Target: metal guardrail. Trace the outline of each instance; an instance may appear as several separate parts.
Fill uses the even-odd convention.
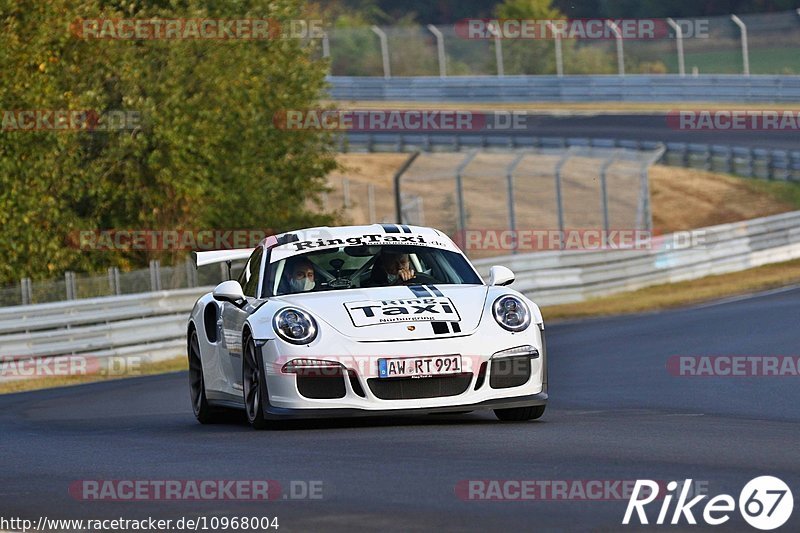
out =
[[[701,229],[705,238],[704,245],[677,248],[674,234],[665,236],[661,245],[653,249],[633,251],[622,250],[564,252],[541,252],[478,260],[474,263],[484,277],[492,264],[505,264],[515,271],[517,278],[514,286],[542,305],[564,303],[662,283],[693,279],[712,274],[730,272],[800,257],[800,211]],[[185,354],[185,331],[187,316],[197,297],[210,288],[196,288],[0,309],[0,357],[35,358],[66,354],[78,354],[100,358],[114,356],[139,356],[148,361]]]
[[[776,75],[705,75],[691,76],[669,75],[634,75],[628,76],[598,75],[546,76],[502,76],[416,77],[394,78],[329,76],[331,98],[338,100],[441,102],[582,102],[608,101],[635,102],[679,102],[795,103],[800,101],[800,76]]]
[[[523,135],[501,135],[488,133],[428,134],[377,133],[351,133],[340,139],[339,151],[372,152],[458,152],[478,149],[500,151],[533,149],[538,150],[561,149],[573,147],[618,148],[649,151],[659,149],[662,143],[657,141],[591,138],[540,137]],[[763,179],[800,182],[800,150],[770,149],[696,143],[670,142],[664,144],[666,150],[659,163],[675,166],[694,168]]]
[[[139,355],[146,359],[154,360],[177,355],[185,351],[185,331],[187,314],[199,296],[211,289],[206,287],[42,304],[0,309],[0,358],[34,358],[61,355],[88,355],[99,357],[114,355]]]
[[[705,241],[699,246],[682,247],[677,243],[675,234],[666,235],[649,250],[627,250],[556,252],[541,252],[475,260],[475,264],[481,274],[487,276],[491,265],[502,264],[512,269],[516,275],[515,288],[527,294],[541,306],[582,301],[589,298],[641,288],[651,285],[695,279],[709,275],[738,271],[766,264],[800,258],[800,212],[791,212],[772,216],[709,227],[693,231]]]

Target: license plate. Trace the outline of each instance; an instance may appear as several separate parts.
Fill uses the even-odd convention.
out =
[[[445,356],[427,356],[404,358],[387,358],[378,360],[380,378],[409,377],[426,377],[438,375],[462,373],[462,361],[460,355],[447,355]]]

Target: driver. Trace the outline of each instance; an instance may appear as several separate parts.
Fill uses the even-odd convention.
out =
[[[385,251],[381,254],[380,261],[381,265],[386,273],[387,283],[394,284],[404,282],[414,278],[416,274],[410,264],[409,255],[404,253],[396,253],[389,251]]]
[[[380,286],[401,284],[416,277],[417,274],[411,266],[408,254],[389,250],[384,248],[378,257],[373,267],[368,286]]]
[[[286,275],[288,280],[291,293],[298,293],[311,291],[315,286],[314,273],[314,266],[308,259],[300,258],[289,265],[286,271]]]

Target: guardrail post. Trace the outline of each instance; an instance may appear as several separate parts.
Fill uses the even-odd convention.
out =
[[[466,213],[463,190],[463,172],[477,155],[478,151],[471,151],[464,159],[458,167],[456,173],[456,191],[458,215],[458,230],[462,232],[466,230]]]
[[[441,79],[447,77],[446,68],[446,59],[445,50],[444,37],[440,30],[433,24],[428,24],[427,29],[435,36],[437,44],[437,51],[440,75]]]
[[[607,245],[607,240],[610,229],[610,225],[608,205],[607,184],[607,172],[609,167],[614,163],[616,155],[616,149],[611,154],[601,166],[600,171],[601,199],[601,205],[603,220],[604,235],[602,243],[604,247]]]
[[[685,62],[683,42],[683,35],[682,28],[671,18],[666,18],[667,21],[671,28],[675,31],[678,59],[679,76],[685,76]]]
[[[379,38],[381,47],[382,63],[383,61],[384,78],[388,79],[391,78],[391,71],[387,36],[385,32],[377,26],[372,25],[371,29]]]
[[[558,77],[562,77],[564,75],[563,66],[563,56],[562,49],[561,34],[560,30],[557,30],[552,23],[548,21],[547,25],[551,32],[553,33],[555,48],[556,72]]]
[[[77,298],[76,294],[76,290],[75,273],[70,271],[66,271],[65,274],[66,296],[66,300],[73,300]]]
[[[193,288],[197,286],[196,272],[190,255],[187,255],[185,259],[185,265],[187,280],[187,288]]]
[[[109,267],[108,270],[108,277],[110,293],[114,295],[120,295],[121,293],[119,270],[117,267]]]
[[[370,225],[376,223],[376,212],[375,201],[374,184],[370,183],[368,186],[368,209]]]
[[[503,54],[502,41],[498,27],[496,29],[493,24],[489,24],[487,28],[494,35],[495,49],[495,53],[497,69],[497,77],[504,77],[504,59]]]
[[[747,28],[743,21],[739,17],[734,14],[730,15],[732,21],[737,25],[740,31],[741,39],[741,44],[743,60],[743,73],[746,77],[750,75],[749,56],[748,37]]]
[[[417,151],[410,154],[410,155],[403,164],[396,172],[393,177],[395,201],[395,212],[397,224],[403,224],[402,203],[402,198],[400,185],[400,181],[403,175],[413,163],[420,154],[421,152]]]
[[[565,227],[563,206],[561,170],[571,156],[568,148],[567,150],[557,163],[555,167],[555,180],[556,198],[560,243],[560,249],[563,249],[564,245]]]
[[[161,290],[161,285],[160,262],[157,260],[151,260],[150,263],[151,290],[155,292]]]
[[[640,209],[645,228],[648,232],[652,232],[652,213],[650,203],[649,172],[649,167],[661,159],[667,149],[663,144],[659,143],[655,150],[647,161],[643,162],[641,166],[640,203]]]
[[[526,153],[519,153],[506,169],[507,189],[507,201],[509,221],[509,228],[514,238],[514,246],[512,250],[512,255],[517,253],[516,225],[515,206],[514,183],[514,172],[524,157]]]
[[[325,59],[330,57],[330,46],[329,37],[327,32],[323,32],[322,37],[322,55]]]
[[[28,305],[32,303],[32,294],[31,279],[26,277],[21,279],[20,281],[21,297],[22,305]]]
[[[790,160],[790,167],[789,171],[788,176],[789,181],[800,182],[800,151],[793,151],[789,154]]]
[[[622,36],[618,28],[617,24],[609,20],[606,20],[606,23],[615,35],[617,57],[618,67],[618,72],[620,76],[625,76],[624,56],[623,43]]]
[[[343,202],[343,208],[350,208],[350,194],[349,179],[343,176],[342,180]]]

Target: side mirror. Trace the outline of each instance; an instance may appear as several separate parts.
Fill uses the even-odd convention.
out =
[[[515,275],[511,270],[503,266],[496,265],[491,267],[489,274],[489,285],[494,286],[504,286],[509,285],[515,281]]]
[[[238,281],[234,280],[229,280],[221,283],[213,290],[212,295],[214,299],[223,302],[229,302],[235,305],[239,305],[246,299],[242,288]]]

